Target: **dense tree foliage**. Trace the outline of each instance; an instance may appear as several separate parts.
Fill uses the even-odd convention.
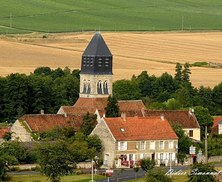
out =
[[[114,95],[117,99],[118,100],[130,100],[139,99],[140,97],[140,90],[137,84],[134,80],[119,80],[115,82],[114,81],[113,87],[113,91]]]
[[[222,154],[222,135],[216,134],[212,134],[214,135],[210,135],[208,138],[208,154],[209,158],[211,156],[221,156]]]
[[[56,113],[61,105],[71,105],[78,99],[79,89],[79,70],[73,70],[72,72],[67,68],[63,69],[59,68],[55,70],[52,70],[48,67],[40,67],[35,70],[34,73],[28,76],[23,74],[12,74],[6,77],[0,77],[0,116],[0,122],[4,122],[6,121],[10,122],[14,122],[17,118],[27,113],[39,113],[42,108],[47,113]]]
[[[151,158],[145,158],[147,159],[142,159],[140,162],[141,168],[145,171],[147,172],[153,168],[154,168],[155,164],[155,161],[150,159]]]
[[[53,70],[48,67],[39,67],[29,76],[22,74],[12,74],[6,77],[0,77],[0,103],[0,122],[13,122],[19,117],[26,113],[39,113],[41,109],[44,109],[45,113],[56,113],[61,105],[71,105],[78,99],[79,91],[79,70],[74,70],[72,71],[67,67],[63,69],[59,68]],[[219,84],[212,88],[202,86],[199,88],[194,88],[190,81],[191,68],[189,64],[187,63],[183,65],[177,63],[175,69],[175,76],[173,77],[167,73],[163,73],[159,78],[153,75],[149,75],[147,71],[143,71],[140,75],[136,76],[135,75],[129,80],[119,80],[113,83],[113,95],[117,100],[142,99],[147,107],[154,109],[180,109],[198,106],[202,106],[208,109],[211,115],[222,115],[222,83]]]
[[[106,113],[106,117],[118,117],[120,114],[118,103],[117,99],[115,97],[109,96],[108,99],[107,103],[107,107],[105,109]]]
[[[149,170],[146,175],[145,180],[147,182],[172,182],[173,180],[167,175],[166,174],[166,170],[165,170],[161,168],[154,168],[150,170]]]
[[[56,142],[52,142],[39,145],[39,147],[37,149],[38,160],[38,164],[40,165],[42,173],[46,175],[50,180],[50,181],[55,182],[60,181],[60,177],[65,175],[72,171],[72,169],[71,167],[73,163],[72,164],[71,156],[67,149],[68,149],[66,142],[58,141]]]
[[[207,108],[205,108],[201,106],[196,106],[195,108],[194,106],[195,115],[199,123],[201,131],[201,139],[205,138],[205,127],[206,125],[209,133],[211,131],[211,127],[213,124],[213,119],[210,114]]]
[[[185,159],[187,154],[189,154],[189,148],[191,145],[192,144],[190,139],[184,132],[181,126],[176,124],[175,125],[174,123],[173,128],[178,137],[178,155],[177,153],[178,163],[179,161],[182,165],[184,163],[184,159]]]
[[[205,182],[215,182],[217,181],[215,177],[212,175],[206,175],[206,173],[215,172],[217,171],[215,170],[213,165],[209,164],[197,163],[192,166],[191,174],[188,177],[188,182],[200,182],[198,181]],[[198,174],[199,172],[199,176]],[[204,174],[205,172],[205,176]],[[203,175],[200,175],[201,174]]]
[[[92,131],[96,125],[97,123],[97,115],[93,114],[91,114],[88,112],[87,112],[83,119],[83,122],[81,126],[80,131],[84,133],[82,134],[84,134],[88,136]]]

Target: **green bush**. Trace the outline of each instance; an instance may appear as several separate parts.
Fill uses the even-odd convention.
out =
[[[200,67],[207,66],[209,64],[206,62],[196,62],[191,65],[193,66]]]
[[[77,171],[76,169],[76,173],[75,171],[76,175],[78,175],[83,174],[82,170],[78,169]]]
[[[165,175],[166,173],[166,171],[160,168],[154,168],[150,170],[149,170],[146,175],[145,180],[147,182],[172,182],[172,180],[169,176]]]

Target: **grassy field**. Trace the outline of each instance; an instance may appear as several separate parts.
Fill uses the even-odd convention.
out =
[[[49,179],[48,181],[47,177],[40,175],[16,175],[12,176],[11,182],[49,182]],[[74,175],[70,176],[66,176],[61,178],[61,182],[89,182],[91,178],[91,176],[89,175]],[[94,176],[95,181],[97,179],[102,179],[105,177],[99,176]]]
[[[222,29],[222,13],[221,8],[222,4],[221,0],[150,0],[100,0],[71,0],[67,1],[61,0],[49,0],[45,1],[35,0],[21,0],[14,2],[14,0],[1,1],[0,22],[0,33],[4,34],[11,33],[22,33],[35,31],[44,32],[68,32],[94,30],[112,30],[116,31],[129,30],[149,30],[153,31],[160,30],[199,30],[203,29],[205,30]]]

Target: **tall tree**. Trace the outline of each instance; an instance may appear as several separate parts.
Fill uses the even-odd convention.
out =
[[[88,111],[87,114],[84,116],[82,125],[81,126],[80,131],[84,133],[83,134],[87,135],[87,136],[91,133],[95,126],[97,122],[97,116],[94,114],[90,114]]]
[[[178,140],[178,153],[177,155],[178,161],[182,163],[183,165],[184,160],[186,157],[186,156],[189,152],[189,148],[191,145],[192,144],[190,139],[184,132],[181,126],[177,124],[174,124],[172,127],[173,129],[177,135],[179,139]]]
[[[113,95],[119,100],[130,100],[139,99],[140,97],[140,90],[137,82],[136,81],[126,80],[119,80],[115,82],[114,81],[113,88]]]
[[[111,96],[108,97],[107,107],[105,109],[106,113],[106,117],[118,117],[120,116],[118,102],[116,98]]]
[[[176,81],[178,81],[180,84],[182,81],[182,65],[179,63],[177,63],[175,69],[175,73],[176,71],[175,76],[176,77],[174,77]]]
[[[205,126],[207,126],[208,130],[209,133],[211,131],[211,127],[213,124],[213,119],[210,114],[208,109],[201,106],[197,106],[195,107],[194,108],[194,112],[198,122],[200,126],[201,132],[201,139],[202,139],[206,136],[204,135],[205,133]]]
[[[47,176],[52,182],[58,182],[60,181],[60,177],[65,175],[71,172],[72,170],[71,166],[72,166],[73,162],[72,164],[70,153],[68,152],[68,148],[66,143],[61,141],[57,141],[59,142],[52,142],[39,145],[36,150],[38,155],[38,164],[39,164],[41,168],[41,172]]]
[[[20,117],[21,116],[26,113],[27,113],[29,107],[28,102],[29,98],[28,95],[30,91],[30,85],[29,80],[27,76],[23,74],[12,74],[5,78],[7,78],[7,82],[4,89],[5,91],[4,97],[4,101],[5,105],[3,106],[4,108],[4,112],[6,116],[6,119],[10,122],[14,122],[16,118]]]
[[[221,83],[214,87],[213,89],[212,98],[213,96],[213,101],[215,104],[215,108],[214,108],[216,116],[217,115],[222,115],[222,81]]]
[[[184,68],[182,72],[182,79],[184,83],[189,83],[190,81],[190,73],[191,75],[190,64],[189,63],[185,63],[184,66]]]

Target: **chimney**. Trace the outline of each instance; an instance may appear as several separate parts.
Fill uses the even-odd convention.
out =
[[[44,110],[42,108],[40,111],[41,116],[42,115],[44,114]]]
[[[67,117],[67,113],[65,111],[64,116],[65,117]]]
[[[188,111],[190,117],[191,116],[192,116],[194,112],[194,109],[190,108],[189,109],[189,113]]]
[[[161,116],[160,116],[162,121],[166,120],[165,119],[164,115],[162,113]]]
[[[126,114],[123,112],[122,111],[121,116],[124,122],[126,121]]]

